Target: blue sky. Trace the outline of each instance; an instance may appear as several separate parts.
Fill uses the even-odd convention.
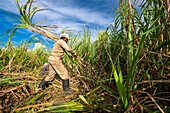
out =
[[[61,29],[67,27],[75,33],[75,34],[83,30],[85,26],[88,26],[90,30],[92,33],[92,40],[95,40],[96,36],[97,36],[98,30],[105,30],[108,25],[113,23],[114,18],[114,14],[113,9],[118,7],[119,0],[35,0],[34,5],[35,6],[39,6],[40,8],[44,8],[49,9],[37,13],[33,19],[33,23],[40,22],[44,22],[40,25],[56,25],[60,27],[56,30],[53,32],[60,33],[61,33]],[[1,27],[0,32],[0,42],[4,42],[4,44],[7,40],[8,35],[3,33],[8,29],[12,28],[12,26],[18,23],[19,13],[16,7],[14,0],[1,0],[0,5],[0,23]],[[19,29],[16,33],[12,39],[14,41],[17,43],[24,39],[25,40],[30,38],[33,34],[32,32],[24,29]],[[20,0],[21,2],[19,3],[23,4],[28,0]]]

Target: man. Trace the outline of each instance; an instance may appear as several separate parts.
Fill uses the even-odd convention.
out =
[[[48,82],[52,81],[54,78],[56,74],[56,73],[61,77],[62,81],[62,85],[64,92],[64,94],[71,94],[75,91],[70,90],[69,85],[69,81],[70,77],[67,70],[62,63],[62,59],[64,54],[64,51],[68,51],[69,52],[76,57],[78,56],[76,52],[70,48],[67,44],[69,37],[69,35],[67,34],[62,34],[61,38],[57,41],[55,43],[52,49],[52,51],[48,59],[49,71],[49,72],[45,79],[44,79],[40,82],[39,87],[43,88],[44,90],[47,86],[48,88]]]

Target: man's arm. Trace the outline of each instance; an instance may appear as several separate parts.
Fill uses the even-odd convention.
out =
[[[62,41],[61,45],[63,49],[64,49],[74,55],[75,54],[77,53],[72,49],[71,49],[69,45],[68,47],[68,44],[64,41]]]
[[[77,52],[76,52],[68,46],[68,44],[64,41],[63,40],[61,45],[62,47],[63,48],[67,51],[71,53],[74,57],[77,57],[78,56]]]
[[[41,70],[40,75],[41,77],[47,70],[48,72],[49,66],[48,62],[44,64]]]

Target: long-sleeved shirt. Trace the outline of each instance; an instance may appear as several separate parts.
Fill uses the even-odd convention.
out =
[[[74,54],[74,50],[72,50],[64,40],[60,39],[56,42],[55,41],[54,47],[53,45],[52,51],[50,55],[51,57],[54,56],[52,57],[57,57],[62,58],[64,54],[64,50],[65,50],[73,54]],[[50,57],[49,56],[49,58],[50,58]]]

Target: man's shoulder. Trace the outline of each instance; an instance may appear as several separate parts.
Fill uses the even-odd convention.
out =
[[[56,42],[64,42],[64,40],[60,39]]]
[[[57,43],[62,44],[66,43],[64,40],[60,39],[57,41]]]

